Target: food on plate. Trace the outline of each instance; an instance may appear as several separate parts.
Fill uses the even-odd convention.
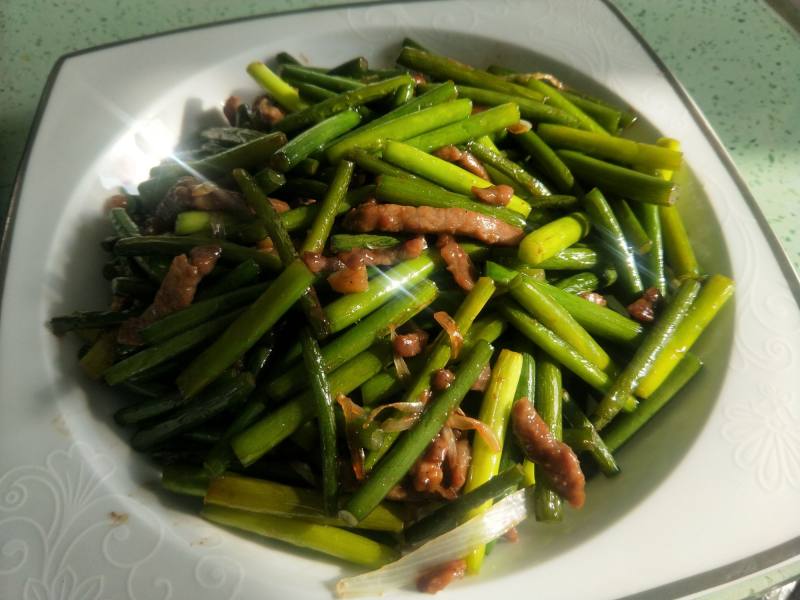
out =
[[[590,478],[620,473],[615,453],[691,380],[703,363],[690,349],[733,293],[733,281],[721,274],[706,275],[698,263],[675,202],[686,202],[672,176],[684,164],[679,142],[664,137],[648,144],[624,138],[636,115],[574,89],[555,74],[474,68],[405,40],[395,66],[376,70],[361,56],[330,69],[303,65],[286,53],[278,54],[279,73],[259,61],[246,68],[262,92],[219,101],[227,124],[198,131],[196,142],[155,166],[135,194],[117,194],[108,208],[113,234],[101,244],[110,257],[102,270],[113,292],[109,308],[52,318],[54,334],[76,333],[84,342],[78,361],[87,376],[105,382],[130,401],[115,414],[118,423],[134,430],[130,444],[162,466],[165,489],[204,498],[203,517],[377,570],[340,580],[339,595],[377,594],[400,586],[435,593],[457,579],[476,575],[497,540],[517,539],[515,526],[527,518],[526,497],[532,496],[532,519],[559,522],[592,500]]]

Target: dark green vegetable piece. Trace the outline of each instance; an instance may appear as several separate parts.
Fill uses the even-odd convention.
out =
[[[168,490],[175,493],[192,496],[201,497],[205,496],[211,478],[204,472],[202,468],[180,465],[166,465],[162,471],[161,482],[163,487]]]
[[[420,179],[411,180],[392,176],[380,176],[375,191],[377,198],[385,202],[414,206],[430,206],[440,208],[459,208],[486,215],[497,219],[519,228],[525,228],[525,219],[520,214],[505,208],[488,205],[477,201],[465,195],[455,193]]]
[[[387,303],[362,319],[358,323],[324,346],[322,350],[323,366],[326,373],[337,368],[361,352],[365,351],[381,338],[388,335],[390,327],[399,327],[430,304],[438,293],[436,285],[428,280],[424,280],[414,287],[408,288],[406,292],[398,295]],[[296,364],[283,370],[280,375],[265,384],[265,393],[271,398],[278,400],[285,399],[293,393],[304,389],[308,384],[302,364]]]
[[[351,108],[355,108],[390,94],[400,87],[413,81],[407,74],[393,78],[366,85],[359,84],[359,88],[348,91],[317,103],[299,112],[288,115],[275,125],[279,130],[287,132],[295,131],[321,121],[335,114]]]
[[[274,326],[277,322],[308,289],[315,277],[301,261],[297,260],[289,265],[274,281],[260,297],[247,309],[201,354],[192,361],[179,375],[176,382],[182,393],[187,396],[194,396],[247,351],[266,333]]]
[[[177,178],[183,175],[197,173],[210,178],[228,177],[234,168],[257,169],[264,167],[273,153],[287,142],[286,136],[281,132],[267,134],[248,142],[208,157],[182,164],[172,163],[156,167],[151,172],[151,178],[139,184],[139,194],[146,207],[154,208]]]
[[[200,514],[210,521],[301,547],[310,549],[370,568],[377,568],[398,558],[397,550],[366,537],[341,528],[294,519],[236,510],[213,505],[206,505]]]
[[[645,288],[655,287],[664,298],[668,295],[668,287],[664,259],[663,239],[658,205],[640,204],[639,209],[642,224],[648,236],[652,241],[652,247],[647,255],[642,260],[643,265],[641,269]]]
[[[636,214],[626,200],[618,198],[609,200],[609,204],[621,227],[628,245],[635,253],[641,256],[647,255],[651,250],[653,243]]]
[[[77,311],[68,315],[55,317],[50,320],[50,327],[55,335],[60,336],[72,331],[87,329],[103,329],[113,327],[121,324],[131,317],[136,315],[131,311]]]
[[[590,334],[617,343],[628,345],[638,344],[641,340],[644,330],[641,324],[606,307],[601,306],[561,289],[543,282],[533,282],[537,287],[549,295],[568,311]]]
[[[498,152],[476,141],[467,142],[467,149],[479,160],[485,165],[490,165],[511,179],[528,194],[535,197],[549,195],[549,190],[541,184],[541,182],[516,163],[508,159]]]
[[[111,282],[111,291],[113,296],[126,296],[149,302],[159,288],[150,281],[136,277],[115,277]]]
[[[416,545],[427,539],[435,537],[453,529],[468,519],[472,510],[477,508],[490,501],[496,501],[515,491],[523,483],[523,472],[521,466],[512,466],[471,491],[460,496],[456,500],[447,503],[405,529],[404,538],[407,544]]]
[[[562,95],[585,113],[592,118],[610,134],[616,135],[621,126],[626,127],[634,122],[636,117],[627,112],[627,118],[624,125],[621,123],[623,112],[596,99],[592,98],[567,90],[561,90]]]
[[[663,179],[593,158],[572,150],[560,150],[556,153],[567,165],[573,174],[580,180],[587,184],[596,186],[607,193],[619,195],[633,200],[667,206],[674,204],[678,189],[677,185]]]
[[[438,257],[433,258],[429,252],[424,252],[419,257],[403,262],[385,272],[381,272],[370,280],[368,290],[361,292],[344,295],[328,304],[324,309],[330,323],[332,334],[340,331],[369,314],[388,301],[396,291],[416,285],[428,276],[441,262]]]
[[[143,256],[158,255],[175,256],[189,251],[196,246],[216,245],[222,249],[221,261],[243,262],[252,259],[260,266],[271,271],[276,271],[280,269],[280,260],[275,254],[263,252],[255,248],[247,247],[230,242],[213,238],[194,236],[178,236],[154,235],[123,238],[118,241],[114,247],[114,253],[119,256]]]
[[[606,135],[609,134],[593,119],[566,97],[558,90],[536,77],[529,74],[514,76],[513,80],[517,81],[529,89],[539,93],[544,97],[548,103],[567,112],[579,120],[581,128],[586,130]]]
[[[124,238],[137,237],[141,235],[138,226],[130,217],[125,209],[120,207],[114,207],[109,213],[109,217],[113,227],[117,235]],[[160,283],[170,266],[169,261],[160,257],[142,256],[134,256],[133,260],[152,281]]]
[[[460,364],[454,382],[444,391],[430,400],[424,412],[417,423],[401,436],[389,452],[377,465],[370,476],[348,501],[339,516],[347,522],[356,523],[364,519],[383,499],[393,486],[401,480],[430,442],[437,434],[450,414],[459,404],[488,362],[493,351],[492,345],[480,340]]]
[[[231,323],[240,311],[236,311],[200,325],[167,340],[157,345],[146,348],[116,363],[104,372],[103,375],[109,385],[115,385],[137,375],[141,374],[194,347],[218,333]]]
[[[287,231],[291,232],[306,228],[312,223],[320,207],[313,203],[313,205],[301,206],[282,213],[280,217]],[[337,213],[339,215],[343,214],[355,206],[363,202],[374,195],[375,185],[369,184],[349,191],[339,206]],[[309,196],[314,198],[321,197],[327,192],[327,186],[322,183],[322,193],[318,196]]]
[[[294,168],[313,153],[321,149],[329,142],[337,138],[357,126],[361,120],[361,116],[356,111],[348,109],[332,116],[303,131],[273,154],[270,160],[270,165],[275,169],[284,173]]]
[[[362,55],[346,61],[327,71],[329,75],[339,75],[347,77],[360,78],[368,72],[369,68],[367,59]]]
[[[562,440],[562,389],[561,372],[558,365],[545,355],[541,355],[537,360],[534,408],[549,428],[555,440]],[[535,468],[534,512],[537,521],[560,521],[563,517],[563,503],[561,498],[555,491],[546,477],[545,471],[537,464]]]
[[[542,124],[536,130],[544,141],[554,147],[579,151],[598,158],[631,165],[640,169],[678,169],[682,163],[682,154],[677,151],[659,146],[637,142],[614,136],[610,136],[606,133],[597,133],[551,124]]]
[[[244,305],[254,300],[267,289],[268,283],[260,283],[202,301],[196,302],[185,308],[170,314],[154,322],[141,330],[141,336],[147,343],[157,344],[204,322],[209,319]]]
[[[485,111],[473,114],[464,119],[459,120],[413,137],[395,138],[403,140],[408,144],[426,152],[445,146],[462,144],[472,139],[487,135],[506,128],[519,122],[520,118],[519,109],[516,104],[508,103],[493,107]]]
[[[310,395],[314,402],[317,421],[320,437],[320,441],[323,483],[322,487],[323,499],[326,512],[330,515],[334,514],[337,508],[338,488],[338,461],[336,439],[336,422],[334,416],[334,401],[326,374],[324,359],[317,342],[307,329],[303,329],[300,334],[305,368],[310,387]]]
[[[570,276],[558,281],[554,282],[555,287],[571,294],[580,294],[595,291],[601,287],[600,279],[595,273],[589,272],[584,272]]]
[[[366,234],[336,234],[331,236],[330,241],[330,251],[335,254],[354,249],[382,249],[395,247],[402,243],[402,240],[394,236]]]
[[[409,172],[393,165],[378,157],[374,154],[357,148],[348,153],[348,159],[352,161],[362,169],[375,175],[387,175],[410,178],[415,178],[416,176]]]
[[[199,135],[203,139],[230,146],[235,146],[252,141],[265,135],[263,131],[237,127],[212,127],[201,131]]]
[[[679,289],[644,337],[634,356],[618,376],[603,398],[593,416],[593,423],[598,430],[602,430],[617,414],[640,380],[650,371],[654,362],[688,313],[700,289],[700,283],[695,280],[688,280],[683,282]]]
[[[231,271],[198,292],[195,298],[195,302],[202,301],[211,298],[216,297],[249,285],[257,281],[261,273],[261,269],[255,260],[249,259],[242,262],[235,267]]]
[[[315,414],[312,400],[307,392],[284,404],[268,415],[233,437],[231,441],[231,446],[242,465],[247,466],[251,464],[291,435],[304,423],[311,419]],[[388,345],[378,345],[358,355],[331,373],[328,378],[332,396],[336,397],[340,394],[348,394],[382,369],[391,359],[391,351]]]
[[[659,411],[693,378],[703,365],[697,356],[688,353],[659,388],[648,398],[642,401],[638,409],[632,413],[620,414],[603,432],[602,437],[611,452],[615,452],[649,421]]]
[[[254,178],[261,188],[263,193],[269,195],[281,188],[286,182],[286,177],[280,172],[268,167],[266,167],[254,175]],[[286,147],[284,146],[281,150]]]
[[[330,185],[326,194],[320,203],[320,207],[308,232],[305,241],[301,247],[299,252],[321,253],[325,246],[339,208],[347,193],[354,170],[354,164],[346,159],[338,163],[333,180]]]
[[[608,248],[608,254],[615,266],[618,276],[618,284],[627,300],[632,300],[643,292],[643,284],[634,257],[629,248],[620,226],[610,206],[599,189],[595,188],[584,196],[584,207],[592,222],[594,231],[603,245]]]
[[[265,226],[283,265],[288,268],[291,264],[297,264],[296,269],[303,279],[309,281],[308,289],[301,295],[300,302],[309,324],[320,339],[330,334],[329,324],[315,291],[311,284],[315,277],[303,262],[299,260],[299,255],[280,216],[246,171],[239,169],[233,170],[233,176],[243,193],[248,204]],[[345,192],[349,181],[349,177],[343,182],[341,181],[329,188],[326,198],[315,216],[313,227],[319,227],[319,223],[329,219],[332,223],[331,202],[337,205]],[[302,273],[302,267],[306,267],[306,273]],[[317,230],[316,235],[324,232]]]
[[[568,113],[560,109],[542,102],[519,96],[480,88],[462,85],[455,86],[459,97],[470,98],[475,105],[495,106],[506,103],[515,103],[519,106],[521,117],[538,123],[556,123],[572,127],[579,127],[579,121]]]
[[[545,96],[524,86],[515,84],[501,77],[479,70],[450,58],[436,55],[424,50],[404,46],[397,61],[399,64],[427,74],[438,80],[452,80],[457,83],[495,91],[525,98],[541,102]]]
[[[620,470],[610,450],[588,418],[564,389],[562,399],[563,413],[568,423],[574,428],[578,428],[585,436],[589,443],[588,450],[604,475],[611,476],[618,474]],[[564,439],[569,443],[565,434]],[[637,408],[637,412],[642,408]]]
[[[449,102],[434,105],[424,109],[395,117],[379,124],[371,123],[364,127],[355,130],[330,144],[325,151],[325,155],[330,162],[334,163],[340,160],[356,148],[372,151],[378,151],[386,139],[405,140],[414,136],[422,137],[436,131],[441,131],[453,124],[469,121],[472,106],[470,100],[454,100]]]
[[[570,170],[557,154],[531,129],[530,131],[512,136],[512,140],[531,156],[532,161],[545,177],[549,179],[561,193],[571,192],[574,187],[574,177]]]
[[[323,73],[307,67],[299,65],[290,65],[288,64],[283,66],[281,75],[287,81],[291,83],[311,83],[330,90],[340,92],[344,92],[360,88],[365,85],[351,78]]]
[[[242,401],[253,391],[255,385],[252,375],[248,373],[244,373],[231,380],[223,381],[207,390],[203,395],[195,399],[191,404],[168,415],[166,419],[145,429],[140,430],[132,437],[131,444],[135,450],[144,450],[152,447],[178,434],[189,430],[199,424],[207,421],[227,409],[235,406]]]
[[[114,415],[115,421],[120,425],[135,425],[141,423],[159,416],[186,405],[190,400],[184,398],[177,392],[165,394],[155,398],[149,398],[124,407],[117,411]]]

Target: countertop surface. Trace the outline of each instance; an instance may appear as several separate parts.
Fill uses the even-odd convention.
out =
[[[800,268],[800,110],[800,36],[789,22],[798,23],[800,12],[793,0],[773,0],[772,5],[756,0],[673,0],[664,3],[645,0],[615,0],[618,5],[692,95],[728,149],[795,267]],[[83,0],[79,3],[68,0],[8,0],[0,10],[0,122],[0,216],[4,215],[16,172],[38,100],[50,69],[61,54],[101,44],[188,26],[256,14],[345,3],[341,0],[230,0],[222,3],[210,0]]]

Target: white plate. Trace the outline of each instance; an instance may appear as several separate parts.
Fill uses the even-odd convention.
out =
[[[327,598],[341,565],[279,545],[233,534],[194,517],[195,504],[160,492],[155,470],[127,448],[126,437],[109,419],[117,403],[107,389],[86,381],[75,366],[74,345],[55,339],[43,325],[48,317],[73,309],[104,306],[107,291],[98,274],[103,258],[96,245],[106,231],[100,205],[115,186],[135,183],[175,142],[182,127],[214,114],[231,91],[257,92],[243,70],[248,61],[286,50],[320,64],[333,64],[360,53],[377,63],[395,58],[402,35],[412,35],[433,48],[482,66],[496,61],[520,68],[554,71],[588,91],[629,102],[643,117],[642,134],[661,132],[682,140],[689,167],[680,204],[704,267],[736,278],[738,293],[697,348],[708,365],[687,391],[619,455],[624,473],[612,480],[599,478],[589,484],[587,506],[557,526],[525,525],[521,544],[499,546],[480,577],[460,583],[439,597],[481,598],[528,591],[537,598],[677,597],[721,584],[796,557],[800,551],[800,411],[798,283],[725,153],[681,88],[614,10],[600,1],[416,2],[303,12],[194,29],[75,54],[62,59],[53,72],[15,195],[16,218],[5,277],[0,346],[0,595],[6,598]]]

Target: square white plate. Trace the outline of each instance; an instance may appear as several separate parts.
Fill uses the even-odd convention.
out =
[[[637,132],[650,136],[658,132],[682,140],[688,167],[682,175],[681,207],[705,269],[734,276],[738,294],[697,347],[707,367],[658,420],[619,454],[623,473],[613,480],[598,478],[589,484],[587,506],[556,527],[526,523],[520,544],[499,546],[480,577],[456,584],[439,597],[482,598],[515,593],[544,598],[678,597],[719,585],[793,559],[800,553],[800,319],[798,282],[732,164],[692,102],[628,24],[610,6],[598,1],[440,1],[320,10],[217,24],[64,56],[52,73],[13,199],[13,241],[8,229],[4,242],[6,266],[0,333],[0,595],[4,598],[327,598],[342,566],[279,544],[229,533],[194,517],[195,504],[160,492],[155,469],[127,448],[127,435],[109,419],[117,403],[110,392],[80,376],[71,343],[55,339],[43,325],[50,316],[79,308],[104,306],[107,291],[98,274],[103,258],[97,244],[107,231],[100,207],[115,186],[135,184],[178,140],[180,131],[216,114],[223,100],[237,89],[249,98],[257,91],[243,70],[248,61],[286,51],[329,66],[358,53],[376,63],[393,61],[403,35],[411,35],[434,49],[481,66],[495,62],[519,68],[554,72],[588,92],[632,105],[643,118]]]

